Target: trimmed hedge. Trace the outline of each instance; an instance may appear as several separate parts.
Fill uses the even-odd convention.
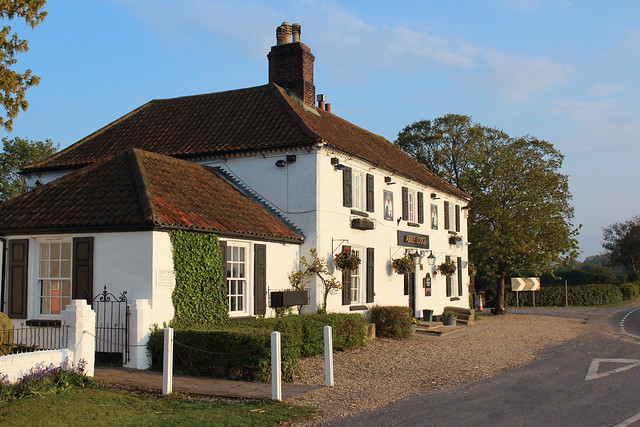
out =
[[[370,309],[371,322],[376,324],[376,336],[400,339],[407,338],[412,334],[412,328],[413,320],[412,311],[409,307],[403,306],[375,306]]]
[[[244,328],[245,329],[218,329],[212,330],[174,329],[174,370],[185,374],[257,381],[270,381],[270,332],[265,330]],[[291,346],[289,336],[282,334],[282,376],[285,381],[290,380],[297,374],[299,351],[295,346]],[[152,331],[148,346],[152,356],[152,369],[162,369],[164,332],[161,328]]]
[[[307,357],[324,354],[324,326],[328,325],[332,327],[333,337],[333,350],[343,351],[349,349],[363,346],[366,340],[367,320],[360,314],[331,313],[333,314],[311,314],[286,316],[279,318],[263,318],[246,320],[236,323],[240,327],[255,328],[270,331],[276,330],[289,335],[291,345],[299,348],[301,357]]]
[[[640,284],[634,283],[629,283],[627,284],[623,284],[619,286],[623,296],[623,300],[633,300],[640,299]]]
[[[617,304],[623,301],[623,294],[619,286],[611,285],[597,284],[599,285],[589,285],[571,286],[567,287],[568,301],[569,306],[595,306],[602,305]],[[540,291],[535,291],[535,302],[536,306],[565,306],[565,288],[561,286],[559,287],[542,287]],[[518,296],[519,306],[533,306],[533,297],[531,292],[520,292]],[[516,292],[507,291],[505,295],[505,304],[508,306],[516,306]]]
[[[268,381],[270,377],[270,333],[275,330],[282,332],[282,378],[286,381],[292,380],[298,371],[298,357],[320,355],[324,353],[324,339],[323,328],[326,324],[333,327],[333,346],[335,350],[345,350],[365,345],[367,325],[366,319],[361,314],[309,314],[288,316],[280,318],[262,318],[235,322],[227,327],[174,329],[174,366],[177,371],[187,374],[259,381]],[[153,331],[148,346],[152,356],[152,369],[162,369],[164,332],[160,328]]]

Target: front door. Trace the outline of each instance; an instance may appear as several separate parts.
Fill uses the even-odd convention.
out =
[[[405,284],[404,285],[406,292],[408,295],[408,305],[412,310],[412,316],[415,316],[416,310],[416,306],[415,283],[415,272],[413,273],[409,273],[404,275]]]

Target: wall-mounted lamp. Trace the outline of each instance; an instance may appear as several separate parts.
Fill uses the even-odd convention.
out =
[[[384,179],[384,180],[387,185],[392,185],[396,183],[394,182],[393,182],[391,177],[390,176],[386,176]]]
[[[436,193],[431,193],[431,199],[435,200],[440,199],[437,195]]]
[[[295,155],[287,155],[286,158],[286,162],[289,164],[296,162],[297,158],[297,156]]]
[[[337,166],[341,163],[340,162],[339,158],[335,157],[332,157],[331,160],[331,165],[336,166]]]
[[[427,257],[427,261],[428,265],[432,266],[435,265],[436,257],[434,256],[432,251],[430,251],[430,255]]]
[[[277,160],[275,163],[275,165],[279,168],[285,167],[287,164],[288,163],[284,160]]]

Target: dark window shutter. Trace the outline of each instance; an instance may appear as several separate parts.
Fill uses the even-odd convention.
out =
[[[455,205],[455,230],[456,232],[460,232],[460,216],[461,214],[460,205]]]
[[[371,174],[366,174],[366,211],[370,212],[374,212],[374,176]]]
[[[343,270],[342,273],[342,305],[349,305],[351,302],[351,272]],[[341,250],[349,250],[352,248],[349,246],[343,246]]]
[[[228,290],[227,277],[230,275],[227,271],[227,243],[224,241],[219,241],[221,257],[222,277],[222,284],[224,292],[225,298],[228,294]]]
[[[408,221],[409,213],[408,214],[409,209],[408,200],[408,188],[406,187],[402,187],[402,219],[406,221]]]
[[[348,207],[352,207],[352,169],[348,167],[343,167],[343,206]]]
[[[451,297],[453,293],[452,278],[452,276],[447,275],[446,278],[446,295],[447,297]],[[450,262],[451,258],[450,256],[446,256],[444,260],[448,263]]]
[[[457,257],[457,268],[458,288],[458,296],[462,296],[463,294],[463,282],[462,259],[461,257]]]
[[[409,295],[410,285],[411,287],[410,280],[410,274],[405,274],[403,275],[404,279],[404,295]]]
[[[93,298],[93,261],[94,237],[73,238],[73,265],[72,288],[72,299],[85,299],[90,305]]]
[[[424,222],[424,195],[421,191],[417,193],[418,213],[418,223],[423,224]]]
[[[265,315],[266,313],[267,292],[266,281],[266,245],[262,244],[255,244],[254,247],[254,315]]]
[[[445,201],[444,204],[444,229],[449,230],[450,228],[450,217],[449,206],[449,202]]]
[[[374,302],[374,248],[367,248],[366,253],[366,302],[370,303]]]
[[[8,316],[12,318],[26,319],[27,315],[27,289],[28,253],[29,241],[26,239],[19,240],[10,240],[9,245],[8,280],[9,278],[8,289]]]

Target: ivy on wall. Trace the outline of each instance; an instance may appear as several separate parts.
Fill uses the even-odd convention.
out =
[[[216,325],[228,322],[228,304],[226,294],[226,286],[223,271],[219,241],[215,234],[199,234],[183,231],[172,230],[169,234],[172,246],[174,269],[176,284],[172,297],[175,314],[173,322],[174,326]]]

